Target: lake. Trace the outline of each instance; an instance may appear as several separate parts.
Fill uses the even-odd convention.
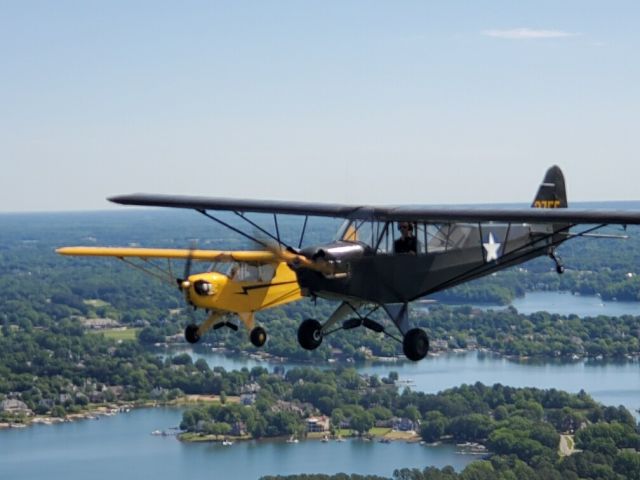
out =
[[[9,480],[49,478],[70,480],[81,479],[148,478],[174,480],[178,478],[216,478],[255,479],[267,474],[288,474],[309,472],[381,474],[391,476],[394,468],[452,465],[459,470],[476,457],[456,453],[456,447],[449,445],[430,447],[402,442],[385,444],[355,440],[336,442],[306,441],[291,445],[282,441],[239,442],[229,447],[216,443],[185,444],[172,437],[153,436],[149,433],[157,429],[166,429],[179,424],[181,417],[181,409],[158,408],[135,410],[112,417],[48,426],[40,425],[25,429],[0,431],[0,478]]]
[[[158,408],[139,410],[111,417],[50,426],[39,425],[27,429],[0,431],[0,479],[40,479],[45,476],[70,480],[152,477],[157,479],[200,478],[229,475],[239,479],[257,479],[260,475],[310,472],[330,474],[340,472],[390,476],[395,468],[452,465],[459,470],[478,457],[458,454],[454,446],[429,447],[401,442],[385,444],[352,440],[343,443],[311,441],[289,444],[279,441],[241,442],[229,447],[213,444],[183,444],[172,437],[151,436],[150,431],[178,426],[181,418],[181,409]],[[361,372],[386,376],[393,370],[413,389],[428,392],[435,392],[465,383],[501,384],[519,387],[555,388],[575,392],[583,389],[605,405],[625,405],[635,413],[640,406],[640,366],[638,361],[618,362],[588,361],[566,362],[518,362],[482,352],[430,356],[418,363],[369,364],[357,367]],[[524,312],[555,309],[553,313],[569,313],[564,310],[569,304],[571,311],[593,316],[595,311],[613,315],[634,314],[640,305],[620,302],[601,302],[604,306],[593,305],[599,297],[581,297],[548,292],[527,295],[516,308]],[[276,365],[245,358],[231,358],[214,352],[205,354],[193,354],[194,358],[204,358],[212,366],[221,366],[228,370],[261,365],[270,369]]]
[[[573,314],[583,317],[594,317],[599,315],[612,316],[616,316],[631,315],[635,316],[640,315],[640,306],[639,302],[616,301],[604,301],[598,296],[582,296],[574,295],[568,292],[531,292],[522,297],[517,298],[511,303],[520,313],[527,314],[533,313],[539,311],[546,311],[563,315],[569,315]]]
[[[518,312],[526,315],[541,311],[567,316],[574,314],[580,317],[595,317],[601,315],[607,316],[640,315],[640,302],[618,301],[606,301],[595,295],[575,295],[568,292],[546,292],[527,292],[524,297],[516,297],[510,305],[514,307]],[[506,309],[507,305],[479,304],[471,306],[485,310],[499,310]]]

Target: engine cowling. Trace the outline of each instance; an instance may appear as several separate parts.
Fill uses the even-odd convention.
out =
[[[349,267],[351,262],[371,253],[371,248],[368,246],[359,242],[336,241],[328,244],[311,247],[303,250],[301,253],[314,262],[327,267],[322,269],[323,274],[328,278],[343,278],[349,275]]]

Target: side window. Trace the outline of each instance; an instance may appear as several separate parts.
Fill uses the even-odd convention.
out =
[[[258,281],[267,282],[271,281],[275,275],[275,266],[272,264],[266,264],[258,266]]]
[[[426,252],[427,239],[426,234],[426,227],[424,223],[419,223],[416,228],[417,248],[417,254],[425,254]]]
[[[273,279],[275,272],[275,266],[270,264],[260,265],[253,265],[245,263],[235,263],[229,272],[229,277],[235,281],[241,282],[254,281],[267,282]]]
[[[445,251],[447,246],[447,244],[449,225],[445,224],[426,224],[427,251],[430,253]]]

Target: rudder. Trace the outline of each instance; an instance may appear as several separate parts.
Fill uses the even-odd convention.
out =
[[[531,206],[534,208],[567,208],[568,205],[567,200],[564,176],[560,168],[555,165],[548,169]]]

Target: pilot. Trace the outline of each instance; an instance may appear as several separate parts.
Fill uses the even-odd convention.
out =
[[[394,253],[411,253],[416,254],[418,249],[417,240],[414,234],[413,229],[413,224],[409,222],[399,222],[398,228],[401,233],[401,237],[394,241]]]

